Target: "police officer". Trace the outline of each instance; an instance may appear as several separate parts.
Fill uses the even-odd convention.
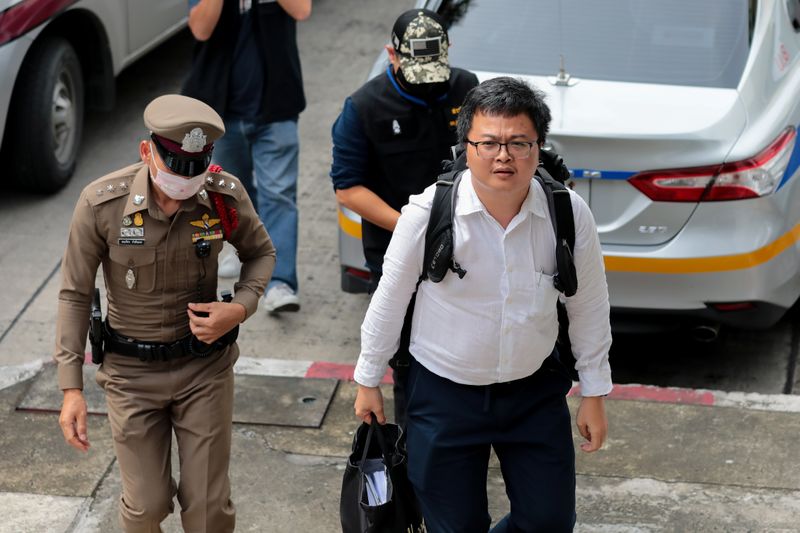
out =
[[[97,268],[102,264],[109,306],[105,326],[105,358],[97,373],[97,382],[104,388],[123,488],[119,506],[121,524],[126,532],[160,532],[159,524],[173,509],[173,497],[177,491],[185,531],[233,532],[235,520],[228,475],[233,403],[233,366],[239,354],[235,339],[239,324],[254,313],[275,264],[275,250],[240,181],[217,167],[209,167],[214,141],[224,134],[223,121],[213,109],[198,100],[178,95],[164,95],[153,100],[144,110],[144,123],[152,134],[139,145],[140,162],[98,179],[84,189],[75,208],[62,265],[55,357],[64,398],[59,422],[67,443],[84,452],[89,448],[82,377],[89,311]],[[231,302],[217,301],[217,258],[225,239],[235,247],[244,266]],[[180,484],[171,479],[171,435],[175,431],[180,457]]]
[[[369,81],[348,98],[333,127],[333,161],[331,175],[338,202],[362,216],[362,241],[367,266],[370,270],[372,290],[376,287],[382,271],[383,258],[402,207],[407,203],[410,195],[419,194],[441,174],[441,161],[451,158],[450,147],[457,143],[456,122],[461,104],[467,92],[478,83],[476,76],[470,72],[450,66],[448,57],[449,41],[444,22],[435,12],[425,9],[412,9],[401,14],[394,23],[391,38],[392,44],[386,47],[390,63],[385,72]],[[398,352],[392,362],[395,386],[395,422],[404,423],[404,377],[407,370],[410,317],[414,307],[412,299]]]

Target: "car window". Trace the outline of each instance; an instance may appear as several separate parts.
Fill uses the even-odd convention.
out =
[[[716,87],[736,87],[743,71],[749,50],[749,0],[603,0],[588,2],[584,0],[508,0],[498,3],[487,0],[452,0],[440,3],[439,12],[447,19],[452,45],[450,56],[452,64],[474,70],[519,74],[554,75],[558,73],[562,55],[566,72],[575,77],[590,79]]]

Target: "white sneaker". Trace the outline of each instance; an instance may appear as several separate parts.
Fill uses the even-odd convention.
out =
[[[286,283],[278,283],[268,290],[263,298],[263,306],[265,310],[271,313],[290,312],[295,312],[299,311],[300,307],[299,299],[296,293]]]
[[[230,253],[219,258],[218,276],[224,278],[238,278],[241,270],[241,263],[238,257],[235,253]]]

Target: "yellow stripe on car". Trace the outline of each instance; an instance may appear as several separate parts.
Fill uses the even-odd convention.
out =
[[[636,272],[662,274],[690,274],[719,272],[752,268],[769,261],[800,240],[800,224],[799,224],[773,242],[751,252],[730,255],[694,258],[651,258],[605,255],[604,259],[606,271],[615,272]],[[350,219],[338,208],[338,219],[339,225],[343,232],[349,236],[358,239],[362,238],[361,224]]]
[[[636,272],[666,274],[685,274],[717,272],[752,268],[771,260],[797,242],[800,237],[800,223],[776,240],[754,251],[740,254],[708,257],[690,258],[649,258],[606,255],[604,259],[606,270],[617,272]]]
[[[362,228],[360,222],[355,222],[347,217],[339,207],[338,210],[338,222],[340,227],[345,234],[351,237],[358,239],[362,239]]]

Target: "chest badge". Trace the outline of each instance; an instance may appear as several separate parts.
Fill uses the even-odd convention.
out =
[[[189,221],[191,225],[202,230],[192,234],[192,242],[195,243],[201,240],[214,240],[223,238],[222,229],[211,229],[220,223],[220,219],[216,218],[211,218],[209,214],[205,212],[202,216],[200,220]]]
[[[141,227],[143,224],[143,219],[142,214],[139,212],[135,214],[133,218],[133,222],[134,226]]]
[[[132,218],[129,216],[124,216],[122,220],[122,225],[126,227],[131,226],[132,222]]]
[[[401,128],[397,119],[393,119],[392,124],[392,131],[394,135],[400,135],[401,133]]]
[[[190,224],[195,227],[205,230],[208,230],[213,227],[220,223],[220,219],[214,218],[210,218],[209,214],[205,212],[202,216],[200,220],[190,221]]]
[[[136,283],[136,279],[135,274],[132,268],[129,268],[125,276],[125,282],[128,289],[131,290],[135,287]]]

